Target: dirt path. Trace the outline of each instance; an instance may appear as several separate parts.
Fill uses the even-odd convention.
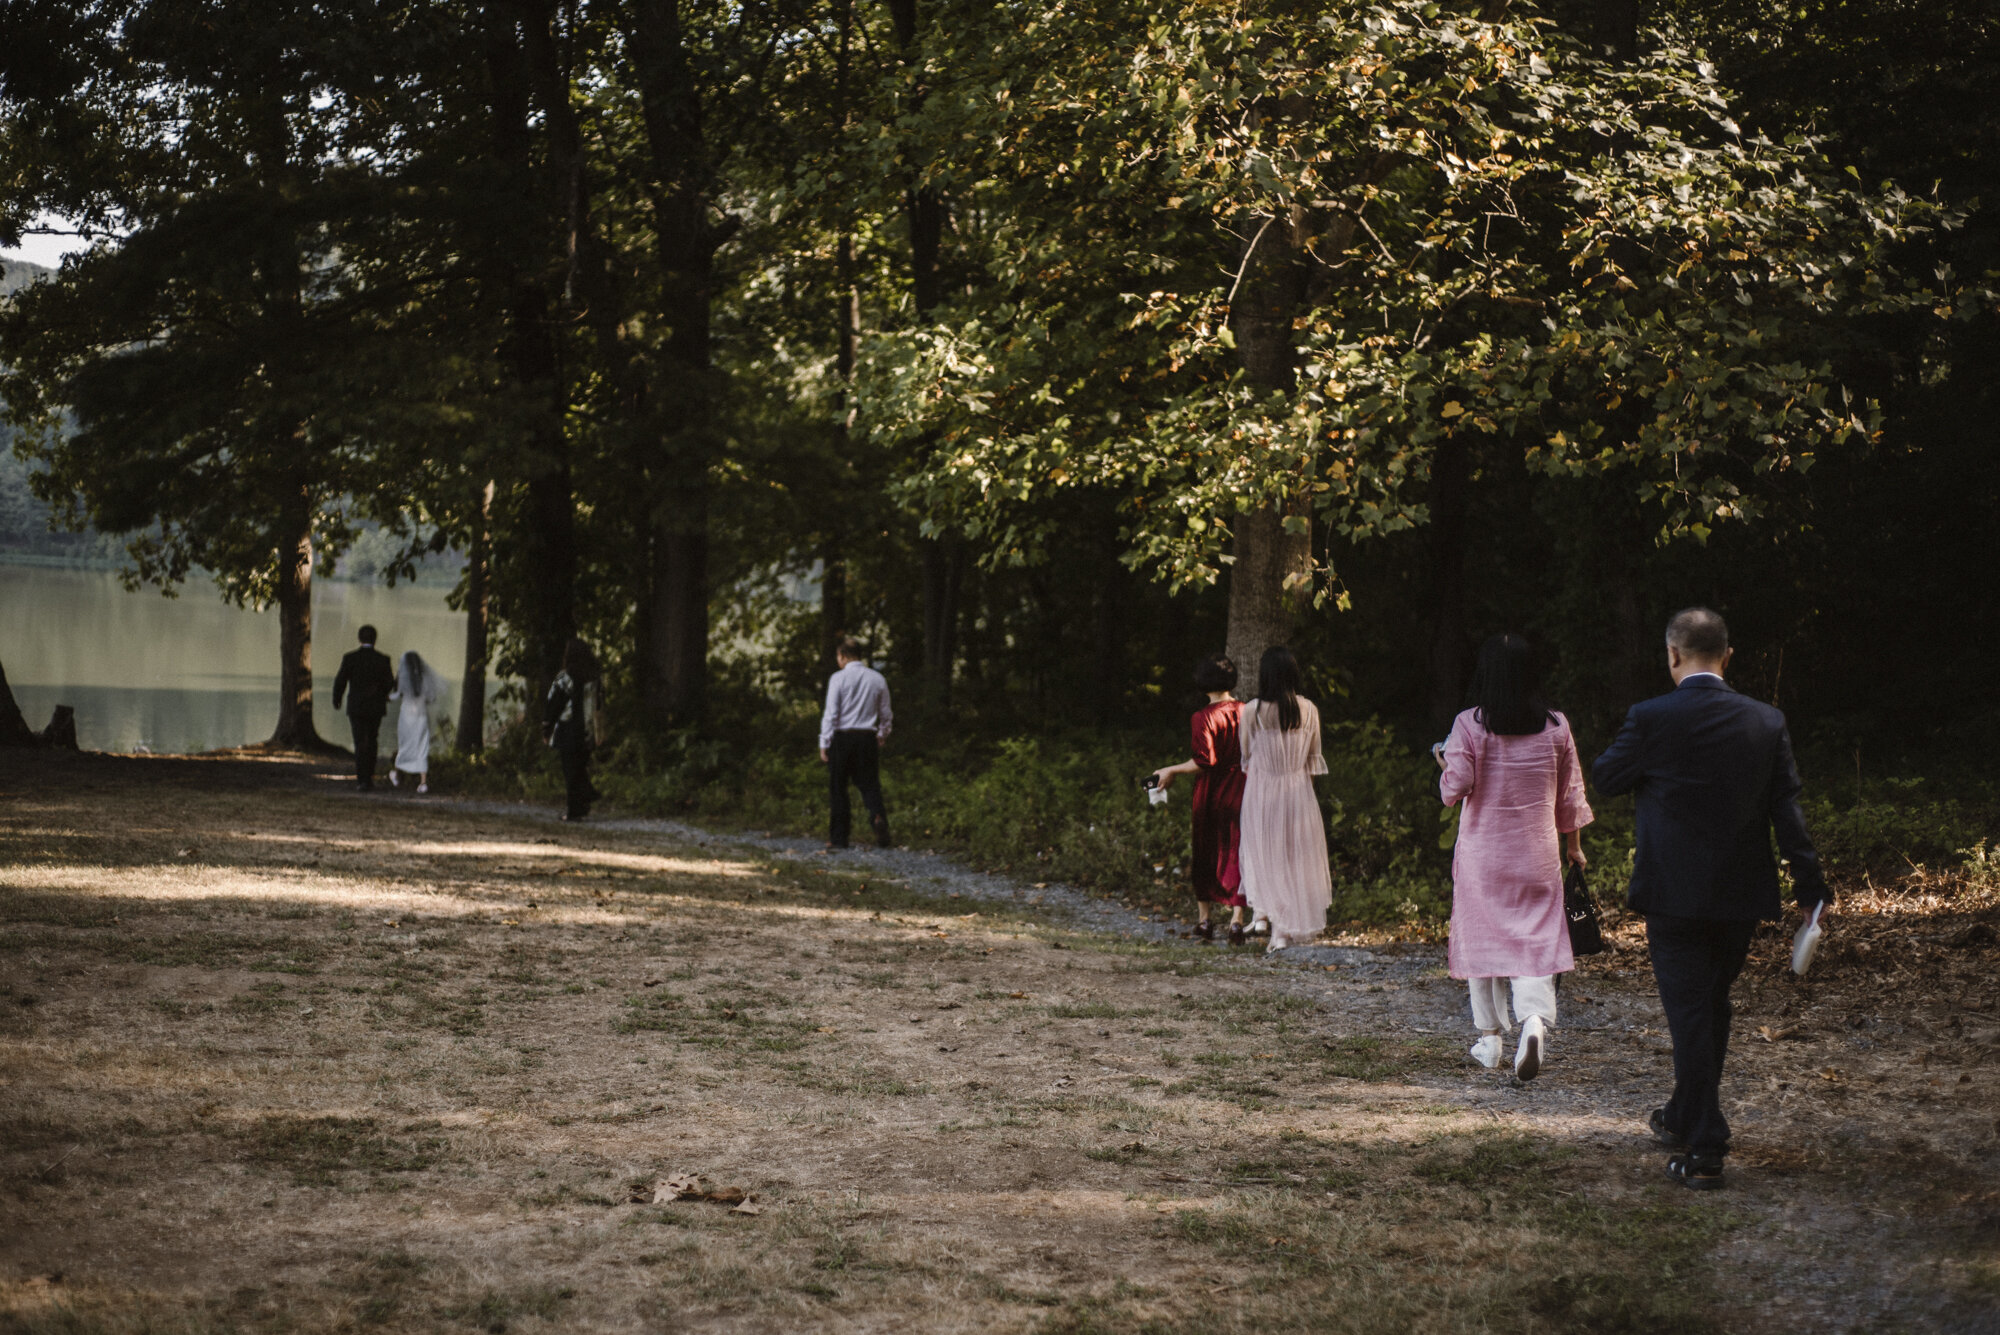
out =
[[[1699,1197],[1667,1184],[1640,1127],[1667,1080],[1666,1044],[1636,942],[1572,977],[1552,1067],[1530,1086],[1468,1066],[1461,996],[1432,950],[1378,942],[1280,961],[1163,938],[1165,928],[1055,887],[1021,887],[909,852],[825,859],[784,841],[730,839],[642,820],[570,828],[519,810],[354,798],[334,778],[283,763],[0,755],[0,1331],[867,1330],[1217,1331],[2000,1330],[2000,1081],[1996,1081],[1992,898],[1959,894],[1914,912],[1858,916],[1810,985],[1785,979],[1771,938],[1746,977],[1729,1090],[1740,1139],[1729,1192]],[[683,1173],[721,1200],[654,1198]]]

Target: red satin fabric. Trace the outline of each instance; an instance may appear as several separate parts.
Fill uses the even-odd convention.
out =
[[[1193,857],[1191,871],[1194,895],[1201,900],[1230,907],[1244,905],[1239,866],[1239,818],[1246,778],[1241,768],[1238,731],[1240,704],[1233,699],[1204,706],[1191,720],[1192,757],[1199,768],[1193,791]]]

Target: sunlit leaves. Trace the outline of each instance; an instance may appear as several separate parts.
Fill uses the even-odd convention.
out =
[[[1608,68],[1532,19],[1496,25],[1423,4],[1159,8],[1137,34],[1126,5],[1044,0],[1030,24],[982,23],[968,10],[954,59],[969,88],[1005,71],[1008,95],[959,98],[924,127],[949,190],[982,203],[968,236],[976,274],[945,319],[879,350],[866,402],[878,434],[949,440],[907,484],[915,503],[1010,551],[1034,548],[1038,498],[1053,487],[1100,486],[1125,498],[1131,557],[1180,585],[1218,577],[1234,516],[1259,504],[1304,499],[1332,531],[1361,539],[1422,524],[1431,454],[1452,435],[1511,450],[1550,477],[1623,470],[1662,534],[1701,535],[1715,524],[1756,517],[1771,479],[1873,429],[1874,410],[1837,390],[1829,353],[1841,320],[1987,301],[1945,272],[1920,283],[1895,273],[1897,247],[1954,219],[1897,191],[1859,192],[1805,140],[1744,139],[1710,70],[1664,33],[1643,65]],[[1239,379],[1229,314],[1244,249],[1276,225],[1305,258],[1308,297],[1295,326],[1298,384],[1291,394],[1256,395]]]

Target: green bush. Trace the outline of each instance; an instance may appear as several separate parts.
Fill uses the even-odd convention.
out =
[[[2000,814],[1991,805],[1954,799],[1918,800],[1912,791],[1901,800],[1877,798],[1858,800],[1843,808],[1826,798],[1807,798],[1804,805],[1809,830],[1826,866],[1842,870],[1900,874],[1913,864],[1956,865],[1964,861],[1967,850],[2000,834]]]
[[[1020,736],[926,747],[891,745],[883,761],[884,789],[899,842],[951,851],[982,867],[1154,902],[1188,895],[1191,840],[1185,779],[1165,807],[1149,806],[1138,781],[1153,769],[1181,758],[1177,736],[1149,735]],[[1449,853],[1438,841],[1444,825],[1431,759],[1398,743],[1387,728],[1372,721],[1332,725],[1324,740],[1330,775],[1318,784],[1330,834],[1336,920],[1399,923],[1440,920],[1449,909]],[[687,732],[623,739],[600,759],[595,780],[606,796],[626,810],[812,837],[824,834],[826,815],[826,772],[813,751],[796,743],[797,727],[760,738],[720,739]],[[478,760],[442,762],[460,786],[553,800],[561,791],[553,755],[521,728]]]
[[[925,742],[899,736],[884,755],[884,787],[899,842],[952,852],[976,865],[1035,881],[1061,881],[1155,905],[1188,896],[1191,849],[1186,782],[1176,786],[1169,805],[1151,808],[1138,782],[1146,773],[1185,754],[1179,734],[1162,730],[1141,734],[1084,733]],[[1431,928],[1449,917],[1455,816],[1438,802],[1436,764],[1377,720],[1333,723],[1323,739],[1329,774],[1317,784],[1329,834],[1335,922]],[[625,810],[819,838],[826,821],[826,772],[809,745],[810,716],[802,712],[764,719],[762,732],[722,738],[689,732],[627,737],[602,757],[596,776],[601,790]],[[1958,865],[1967,851],[2000,832],[1994,804],[1964,799],[1918,800],[1914,781],[1880,783],[1867,799],[1842,807],[1816,796],[1805,804],[1811,830],[1830,867],[1851,872],[1903,870],[1908,862]],[[440,761],[463,786],[555,801],[561,786],[553,756],[527,729],[518,729],[480,759]],[[1632,801],[1592,795],[1596,819],[1585,835],[1596,893],[1604,904],[1621,901],[1632,861]]]

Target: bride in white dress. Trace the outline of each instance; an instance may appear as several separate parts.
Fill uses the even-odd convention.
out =
[[[427,776],[431,735],[430,706],[444,695],[444,682],[415,651],[411,650],[403,655],[399,665],[396,690],[389,699],[401,701],[397,727],[397,752],[389,777],[392,785],[398,784],[399,773],[415,775],[419,794],[428,793]]]

